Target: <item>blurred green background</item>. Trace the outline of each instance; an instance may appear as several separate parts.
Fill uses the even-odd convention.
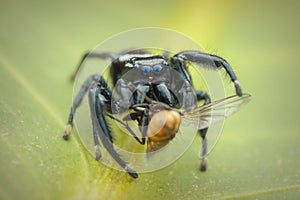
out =
[[[30,0],[26,1],[0,0],[0,94],[0,199],[185,199],[300,199],[300,132],[299,117],[300,109],[298,52],[300,52],[299,39],[300,3],[296,1],[202,1],[190,0],[160,1],[156,0],[146,1],[91,1],[46,1]],[[227,59],[233,67],[245,91],[253,95],[253,101],[237,114],[226,121],[222,136],[214,150],[209,157],[209,168],[206,174],[198,172],[198,155],[200,139],[176,162],[165,169],[146,174],[141,174],[139,179],[133,180],[126,174],[106,168],[102,164],[95,162],[82,145],[75,131],[70,142],[63,142],[61,137],[71,104],[72,86],[67,80],[84,52],[93,48],[99,43],[112,35],[129,29],[150,26],[174,29],[196,40],[207,52],[219,55]]]

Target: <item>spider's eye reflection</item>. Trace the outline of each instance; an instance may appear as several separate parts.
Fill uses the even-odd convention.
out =
[[[146,65],[139,67],[134,67],[136,68],[140,68],[140,69],[144,75],[148,75],[149,73],[153,71],[155,74],[159,74],[159,71],[160,73],[163,69],[163,66],[159,64],[157,64],[153,66]]]
[[[146,65],[144,66],[142,66],[141,70],[144,74],[148,74],[152,69],[150,66]]]
[[[153,70],[154,72],[158,72],[162,71],[162,66],[160,65],[155,65],[154,67],[153,65]]]

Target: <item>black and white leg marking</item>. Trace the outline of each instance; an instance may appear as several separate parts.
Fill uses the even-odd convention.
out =
[[[201,159],[200,170],[202,171],[206,171],[207,167],[207,139],[206,134],[208,130],[208,128],[206,128],[198,130],[198,132],[202,138],[202,144]],[[196,92],[197,100],[200,101],[204,100],[204,105],[211,103],[211,100],[209,96],[206,92],[202,91],[198,91]]]

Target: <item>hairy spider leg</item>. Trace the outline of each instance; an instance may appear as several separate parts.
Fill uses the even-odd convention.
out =
[[[173,57],[173,60],[179,60],[182,64],[180,65],[184,65],[183,61],[187,60],[185,61],[193,62],[214,70],[222,68],[224,68],[227,73],[231,79],[231,80],[234,84],[237,96],[242,96],[242,90],[235,74],[228,62],[224,59],[218,56],[201,52],[197,51],[190,50],[188,51],[184,51],[177,54]]]
[[[207,167],[207,139],[206,134],[208,130],[208,128],[203,128],[205,129],[199,129],[198,132],[202,138],[202,146],[201,159],[200,170],[202,171],[206,171]],[[197,100],[200,101],[204,100],[204,105],[211,103],[211,99],[207,93],[203,91],[196,91]]]
[[[85,81],[81,87],[81,88],[74,100],[71,109],[68,120],[66,128],[64,132],[63,137],[65,140],[69,139],[69,134],[70,136],[71,132],[73,125],[73,121],[76,110],[80,105],[83,99],[89,88],[93,82],[98,82],[102,79],[100,75],[96,74],[89,76]]]
[[[98,96],[98,94],[102,94],[101,93],[97,85],[98,84],[94,84],[90,90],[89,93],[89,102],[92,121],[93,131],[95,131],[94,135],[98,135],[104,147],[108,152],[114,159],[130,176],[134,178],[138,178],[138,175],[136,171],[127,166],[126,162],[122,159],[121,159],[119,155],[114,148],[112,141],[107,137],[107,135],[111,135],[109,128],[105,119],[103,107]]]

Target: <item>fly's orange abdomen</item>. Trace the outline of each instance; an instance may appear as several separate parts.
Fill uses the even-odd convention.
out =
[[[150,140],[154,142],[159,142],[167,140],[171,140],[175,136],[178,131],[180,125],[181,119],[181,117],[179,113],[175,111],[169,110],[165,110],[157,113],[153,116],[149,124],[147,132],[147,135]]]

